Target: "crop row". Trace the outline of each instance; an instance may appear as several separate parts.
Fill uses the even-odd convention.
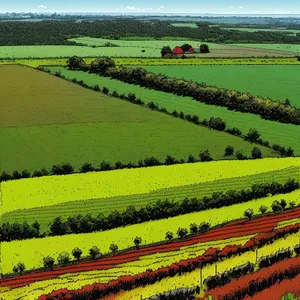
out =
[[[244,246],[239,245],[235,247],[234,253],[228,251],[228,246],[221,250],[211,248],[206,250],[202,256],[192,259],[190,259],[173,264],[167,268],[161,268],[152,272],[149,271],[135,276],[121,276],[118,280],[109,282],[108,284],[95,284],[90,286],[86,286],[83,288],[76,291],[70,291],[66,290],[54,292],[47,296],[43,296],[39,299],[62,299],[68,294],[69,299],[82,299],[87,295],[96,299],[109,295],[112,293],[117,293],[121,290],[129,290],[135,287],[148,284],[152,284],[155,282],[167,277],[174,277],[175,275],[193,271],[195,269],[215,262],[222,258],[226,257],[225,252],[229,257],[235,254],[246,252],[262,246],[288,234],[297,232],[300,228],[300,224],[280,229],[278,229],[268,235],[262,234],[250,239]]]

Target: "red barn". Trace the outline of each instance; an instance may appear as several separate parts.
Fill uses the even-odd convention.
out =
[[[176,46],[173,50],[173,52],[172,50],[173,55],[180,56],[184,55],[184,52],[182,48],[178,46]]]

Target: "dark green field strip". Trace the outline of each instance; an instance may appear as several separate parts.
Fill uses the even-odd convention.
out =
[[[237,127],[244,133],[248,133],[249,129],[255,127],[261,134],[262,139],[268,141],[272,144],[278,143],[286,147],[291,147],[295,150],[295,154],[300,155],[300,126],[289,124],[285,124],[261,119],[258,115],[227,110],[226,108],[212,105],[207,105],[203,103],[193,100],[189,97],[184,97],[140,87],[135,85],[129,84],[116,80],[112,80],[106,77],[101,77],[94,74],[90,74],[79,71],[70,71],[62,67],[49,67],[48,69],[54,72],[60,71],[62,75],[63,75],[70,79],[76,78],[78,80],[82,80],[88,85],[92,87],[98,84],[101,88],[105,87],[109,88],[110,92],[115,90],[120,94],[135,93],[137,97],[142,99],[146,103],[153,101],[154,103],[158,104],[160,108],[165,107],[168,111],[172,112],[173,110],[182,111],[186,114],[196,115],[199,116],[200,120],[209,119],[212,117],[221,117],[226,123],[228,128]]]
[[[285,169],[270,172],[255,174],[255,175],[224,179],[179,187],[161,189],[147,194],[141,194],[126,196],[122,196],[110,198],[94,199],[82,201],[81,200],[63,203],[45,208],[44,207],[18,211],[14,211],[3,215],[1,222],[21,222],[26,221],[30,223],[37,221],[41,224],[41,231],[48,230],[48,225],[55,217],[60,216],[66,218],[73,215],[83,214],[81,215],[90,214],[95,216],[102,212],[105,216],[116,209],[120,212],[125,211],[128,206],[133,205],[137,208],[143,207],[150,203],[154,203],[158,201],[167,199],[175,201],[181,201],[186,197],[190,198],[194,197],[201,198],[205,196],[209,196],[214,192],[225,192],[229,190],[240,190],[250,188],[254,183],[276,182],[285,183],[290,177],[300,181],[300,174],[299,167],[290,167]]]
[[[286,66],[271,65],[267,66],[161,66],[157,67],[153,66],[144,66],[145,69],[156,74],[161,73],[171,77],[182,78],[200,83],[205,82],[209,85],[215,85],[221,88],[225,88],[231,90],[237,90],[243,92],[248,92],[254,95],[267,98],[269,97],[273,100],[282,101],[288,98],[295,107],[300,107],[300,97],[299,93],[300,83],[300,79],[298,75],[299,68],[296,66]]]

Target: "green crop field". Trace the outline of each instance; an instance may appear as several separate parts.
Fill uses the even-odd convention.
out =
[[[300,45],[296,44],[235,44],[236,46],[245,47],[260,48],[258,49],[274,50],[281,51],[290,52],[298,54],[300,53]]]
[[[227,28],[221,27],[221,29],[226,30],[234,30],[248,32],[261,32],[259,31],[268,32],[277,32],[286,33],[290,35],[297,35],[295,34],[300,33],[300,30],[296,30],[282,29],[275,29],[257,28],[253,28],[241,27]]]
[[[195,23],[171,23],[172,26],[177,27],[184,27],[193,28],[197,28],[197,24]]]
[[[254,95],[275,100],[282,101],[287,98],[291,101],[292,105],[300,108],[300,97],[299,93],[300,87],[300,83],[299,70],[298,66],[283,66],[269,65],[267,66],[178,66],[144,67],[148,70],[154,73],[162,73],[172,77],[183,78],[187,80],[192,80],[200,83],[204,82],[210,85],[215,85],[218,87],[244,92],[248,92]]]
[[[168,153],[180,159],[187,159],[189,153],[197,156],[201,150],[208,149],[214,159],[222,159],[225,147],[229,144],[249,155],[253,145],[231,135],[201,127],[131,103],[88,90],[45,73],[29,68],[17,66],[0,66],[1,79],[0,86],[4,100],[0,105],[3,116],[0,121],[0,133],[1,147],[8,151],[1,151],[0,162],[0,172],[4,171],[9,172],[26,169],[31,171],[45,167],[48,169],[57,164],[68,161],[78,169],[84,162],[88,161],[97,166],[104,160],[113,163],[120,160],[124,163],[134,162],[147,157],[154,156],[163,161]],[[269,149],[261,147],[264,157],[278,155]]]
[[[9,58],[13,59],[22,58],[34,58],[69,57],[75,55],[85,57],[107,56],[116,57],[160,57],[160,49],[159,51],[154,48],[147,48],[144,53],[142,51],[143,47],[100,47],[95,48],[86,46],[50,46],[0,46],[0,59],[5,59]]]
[[[221,117],[226,123],[228,128],[237,127],[244,133],[248,133],[249,129],[254,127],[258,129],[264,140],[268,140],[271,144],[278,143],[287,146],[291,146],[297,154],[300,154],[300,144],[299,140],[300,132],[300,127],[292,124],[285,124],[261,119],[259,116],[255,115],[231,111],[223,107],[214,106],[195,101],[188,97],[184,97],[144,88],[119,81],[110,79],[106,77],[100,77],[94,74],[90,74],[78,71],[70,71],[61,67],[48,67],[53,72],[60,71],[61,74],[71,79],[76,78],[83,81],[90,86],[94,86],[97,84],[101,87],[107,86],[111,92],[115,90],[120,94],[124,93],[128,94],[129,92],[134,93],[146,103],[153,101],[159,105],[159,107],[164,107],[171,112],[176,109],[178,111],[183,111],[185,114],[198,115],[200,120],[207,119],[211,117]]]
[[[155,203],[159,200],[181,201],[186,198],[210,196],[214,192],[225,192],[229,190],[240,190],[250,188],[254,183],[276,182],[285,183],[289,178],[293,178],[298,181],[300,180],[299,166],[294,163],[290,166],[287,165],[294,160],[284,160],[284,164],[276,169],[276,162],[274,168],[271,163],[268,169],[256,169],[252,170],[248,169],[248,174],[241,174],[241,177],[234,174],[229,178],[220,178],[216,177],[212,180],[205,180],[202,182],[193,182],[188,175],[189,181],[180,186],[173,186],[175,181],[169,183],[169,187],[164,187],[154,188],[146,193],[140,190],[131,195],[127,195],[124,191],[123,195],[109,196],[104,198],[100,190],[90,189],[95,191],[92,195],[80,195],[80,184],[73,185],[79,187],[75,194],[72,190],[72,201],[66,201],[71,193],[68,189],[69,184],[61,185],[60,182],[69,178],[71,183],[74,176],[62,177],[56,177],[56,186],[61,188],[62,192],[57,195],[53,195],[49,184],[52,180],[47,178],[27,181],[31,183],[24,186],[25,181],[14,181],[2,184],[3,190],[3,203],[8,202],[15,205],[8,205],[12,211],[6,212],[1,218],[1,222],[15,222],[22,223],[26,221],[29,223],[36,221],[40,222],[42,232],[48,230],[48,225],[53,219],[59,215],[65,219],[73,215],[84,214],[90,214],[95,216],[102,212],[105,216],[114,210],[122,212],[130,205],[134,205],[137,209],[145,206],[150,203]],[[128,173],[123,177],[128,179],[128,175],[137,173],[133,170],[129,170],[116,173],[98,173],[99,177],[103,176],[109,178],[109,175],[114,174],[118,175],[122,173]],[[22,199],[25,204],[35,204],[37,199],[44,201],[39,203],[34,207],[28,206],[23,210],[21,209],[17,199]],[[92,178],[93,174],[80,176],[88,185],[88,179]],[[211,172],[221,176],[222,172],[218,172],[217,165],[211,168]],[[160,170],[157,166],[156,168],[141,170],[141,175],[151,171]],[[241,171],[248,163],[240,162],[238,170]],[[44,189],[40,192],[38,192],[40,182],[43,182]],[[164,170],[172,169],[179,170],[180,166],[175,167],[168,167]],[[221,162],[218,164],[224,166],[229,164],[226,162]],[[230,162],[231,167],[238,162]],[[208,165],[199,165],[200,169]],[[48,204],[47,209],[42,205]],[[131,183],[129,180],[127,184],[129,187]],[[188,164],[183,167],[188,169]],[[262,161],[256,161],[259,165]],[[156,175],[152,178],[159,178]],[[164,180],[160,183],[164,184]]]

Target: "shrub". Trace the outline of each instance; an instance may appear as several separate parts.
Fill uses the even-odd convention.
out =
[[[169,231],[167,232],[166,233],[165,238],[168,240],[172,240],[173,238],[173,233]]]
[[[233,155],[234,151],[234,148],[232,146],[228,145],[225,149],[224,157]]]
[[[250,142],[254,142],[258,141],[259,137],[260,137],[260,133],[255,129],[251,128],[245,137],[245,141],[246,140]]]
[[[251,154],[253,159],[258,159],[262,158],[262,154],[260,149],[258,147],[254,147],[252,150]]]
[[[265,205],[261,205],[259,209],[259,211],[262,213],[260,214],[265,214],[266,213],[268,209]]]
[[[248,208],[248,210],[247,208],[244,212],[244,216],[248,218],[250,221],[252,219],[253,213],[254,215],[253,209]]]
[[[208,162],[213,160],[213,159],[210,155],[208,150],[207,149],[203,151],[202,150],[199,154],[199,157],[201,162]]]
[[[200,47],[200,53],[209,53],[210,52],[209,47],[207,44],[201,44]]]
[[[141,237],[137,237],[134,239],[134,243],[137,250],[142,242],[142,238]]]
[[[209,231],[210,227],[210,224],[206,222],[202,222],[199,226],[199,233],[203,234]]]
[[[246,157],[242,152],[238,151],[236,153],[236,158],[239,160],[246,160],[247,159],[247,155]]]
[[[94,171],[94,169],[91,164],[86,162],[87,163],[84,163],[82,167],[80,169],[80,173],[85,173]]]
[[[186,228],[178,228],[177,233],[178,237],[183,238],[188,234],[188,232]]]
[[[118,251],[118,246],[116,244],[112,243],[109,248],[110,249],[112,253],[114,253]]]
[[[48,256],[44,258],[43,259],[44,267],[47,268],[49,268],[51,270],[53,269],[54,263],[54,258],[50,257],[52,256]]]
[[[25,266],[24,263],[20,262],[15,266],[13,268],[13,272],[21,275],[25,270]]]
[[[61,252],[58,257],[57,259],[58,263],[64,265],[68,264],[70,260],[70,256],[69,253],[68,253],[64,251],[65,252]]]
[[[240,136],[242,134],[241,130],[235,127],[231,129],[227,129],[226,131],[231,134],[238,136]]]
[[[89,254],[91,258],[91,259],[95,259],[99,257],[101,255],[100,250],[98,247],[94,246],[93,247],[89,249]]]
[[[101,90],[98,84],[94,86],[93,89],[94,91],[98,92],[102,91]]]
[[[282,211],[283,209],[279,201],[275,200],[272,204],[271,207],[274,213],[278,213]]]
[[[103,87],[103,88],[102,92],[107,95],[108,93],[109,95],[109,89],[107,87]]]
[[[79,261],[82,254],[82,250],[81,249],[76,247],[76,249],[75,247],[72,251],[72,255],[75,256],[73,257]]]
[[[190,224],[190,233],[192,234],[196,234],[198,231],[198,226],[194,223],[192,224]]]

